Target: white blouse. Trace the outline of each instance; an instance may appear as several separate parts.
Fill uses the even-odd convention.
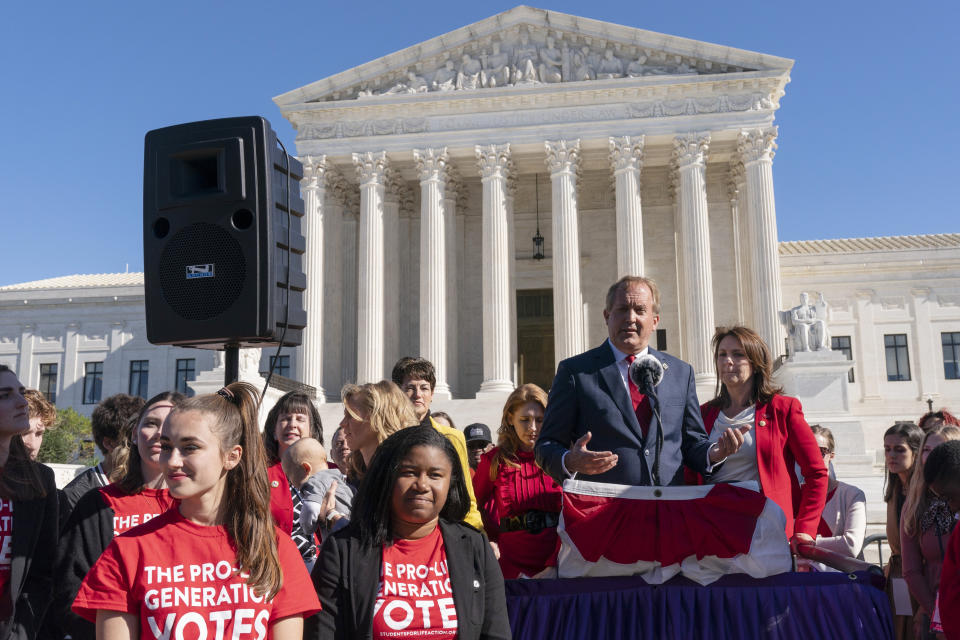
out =
[[[744,443],[737,452],[727,457],[724,463],[717,468],[707,480],[711,483],[722,483],[748,481],[759,481],[756,444],[753,435],[753,429],[755,422],[755,406],[751,405],[732,418],[728,418],[722,411],[718,414],[708,438],[711,443],[716,443],[727,429],[749,425],[752,429],[744,434]]]

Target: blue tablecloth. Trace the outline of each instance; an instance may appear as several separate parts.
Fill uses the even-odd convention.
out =
[[[888,599],[882,588],[882,579],[866,573],[788,573],[763,579],[755,579],[742,575],[727,575],[705,588],[680,576],[658,586],[647,585],[640,577],[626,577],[507,581],[506,589],[511,628],[515,639],[660,639],[697,640],[784,639],[823,640],[852,638],[875,640],[893,639]]]

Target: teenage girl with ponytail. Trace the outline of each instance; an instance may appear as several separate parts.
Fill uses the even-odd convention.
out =
[[[97,639],[110,640],[162,637],[197,637],[219,640],[227,638],[301,640],[303,619],[321,608],[306,570],[292,539],[275,527],[270,512],[270,494],[266,472],[266,457],[258,429],[256,389],[246,383],[233,383],[215,394],[188,399],[172,411],[163,424],[161,438],[163,471],[170,493],[180,504],[147,523],[114,539],[83,582],[72,609],[97,625]]]
[[[0,640],[31,640],[36,636],[41,618],[49,602],[54,573],[53,554],[57,544],[58,526],[57,495],[53,473],[49,468],[31,461],[21,439],[15,436],[29,429],[28,403],[24,397],[25,390],[15,374],[6,365],[0,365],[0,551]]]
[[[114,451],[125,462],[116,469],[112,484],[90,490],[82,496],[63,527],[62,537],[57,556],[57,581],[54,600],[44,623],[44,638],[59,638],[69,635],[75,640],[94,640],[95,626],[71,612],[70,608],[86,574],[116,536],[167,511],[175,502],[167,490],[161,462],[160,429],[168,414],[186,398],[183,394],[166,391],[148,400],[128,429],[121,432],[121,452]]]

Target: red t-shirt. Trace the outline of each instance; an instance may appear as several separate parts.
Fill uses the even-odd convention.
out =
[[[149,523],[115,538],[84,579],[73,605],[73,611],[88,620],[95,621],[98,609],[138,614],[141,624],[141,638],[262,640],[267,637],[271,621],[294,615],[311,615],[320,610],[320,604],[301,557],[289,537],[276,530],[279,556],[284,578],[281,589],[270,602],[257,595],[235,571],[236,557],[224,526],[200,526],[187,520],[176,509],[170,509]]]
[[[138,493],[130,495],[126,494],[114,483],[98,489],[106,505],[114,511],[114,537],[132,528],[147,522],[165,512],[177,502],[166,489],[152,489],[144,488]]]
[[[13,530],[13,502],[0,498],[0,593],[3,593],[10,578],[11,564],[11,550]]]
[[[418,540],[397,540],[391,545],[384,545],[380,580],[373,620],[373,638],[377,640],[386,638],[452,640],[457,636],[457,617],[450,581],[444,543],[439,526],[432,533]]]

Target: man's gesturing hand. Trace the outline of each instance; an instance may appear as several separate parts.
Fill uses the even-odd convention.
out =
[[[569,472],[590,475],[600,474],[613,468],[618,460],[618,456],[610,451],[596,452],[590,451],[585,447],[593,435],[589,431],[583,436],[577,440],[564,459],[564,464]]]

